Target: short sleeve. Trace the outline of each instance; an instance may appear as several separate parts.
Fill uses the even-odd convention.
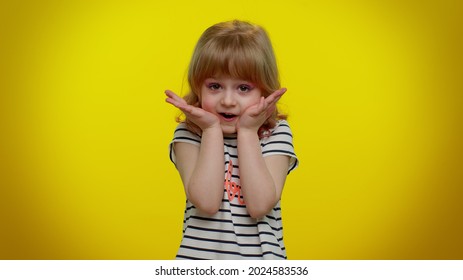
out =
[[[173,144],[177,142],[183,142],[188,143],[199,146],[201,143],[201,137],[197,134],[194,133],[187,129],[186,124],[184,123],[180,123],[176,128],[174,134],[174,136],[172,140],[169,145],[170,160],[175,164],[176,164],[176,159],[175,155],[174,146]]]
[[[286,120],[281,120],[277,122],[275,127],[271,132],[270,136],[262,139],[261,144],[262,154],[264,157],[272,155],[286,155],[290,157],[290,162],[288,168],[288,174],[292,171],[298,166],[299,162],[295,153],[294,150],[292,133],[288,123]]]

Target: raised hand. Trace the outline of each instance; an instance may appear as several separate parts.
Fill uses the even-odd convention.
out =
[[[167,97],[166,102],[171,104],[181,110],[185,114],[187,118],[199,127],[203,131],[209,128],[220,125],[219,118],[215,115],[211,113],[206,111],[201,108],[190,105],[182,98],[177,95],[173,92],[169,90],[166,90],[165,93]]]
[[[277,90],[270,95],[266,98],[262,97],[258,103],[247,108],[245,112],[241,115],[238,123],[237,124],[237,130],[244,129],[252,129],[257,131],[272,114],[274,112],[275,108],[277,102],[286,91],[286,88],[282,88]]]

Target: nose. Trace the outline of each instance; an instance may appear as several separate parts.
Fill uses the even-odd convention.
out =
[[[234,94],[232,90],[225,90],[221,99],[221,104],[228,107],[236,105],[236,100]]]

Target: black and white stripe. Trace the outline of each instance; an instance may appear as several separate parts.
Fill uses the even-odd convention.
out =
[[[224,188],[224,194],[220,210],[212,216],[203,215],[187,200],[184,217],[182,241],[176,259],[286,259],[286,252],[283,240],[283,230],[281,216],[280,202],[264,217],[260,219],[251,218],[244,205],[240,204],[243,198],[242,196],[236,197],[230,202],[227,192]],[[288,174],[297,167],[298,162],[292,142],[292,133],[286,121],[279,121],[268,138],[261,139],[262,156],[281,155],[288,155],[291,159],[288,168]],[[224,142],[224,179],[227,175],[227,171],[231,161],[234,165],[230,180],[240,186],[239,167],[237,152],[237,137],[225,137]],[[174,165],[176,161],[173,143],[178,142],[184,142],[200,146],[202,137],[189,131],[182,122],[175,131],[173,140],[170,145],[170,158]]]

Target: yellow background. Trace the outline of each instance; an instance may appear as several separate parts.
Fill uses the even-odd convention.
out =
[[[459,1],[249,1],[100,1],[2,1],[0,8],[0,259],[172,259],[180,242],[185,197],[179,177],[168,156],[168,145],[173,133],[177,111],[164,102],[163,90],[170,89],[182,94],[186,92],[185,74],[194,45],[203,30],[214,23],[235,18],[247,20],[263,25],[271,35],[280,68],[282,85],[289,89],[280,106],[289,116],[300,165],[288,178],[282,201],[287,252],[289,259],[463,259],[463,214],[462,47],[462,7]]]

